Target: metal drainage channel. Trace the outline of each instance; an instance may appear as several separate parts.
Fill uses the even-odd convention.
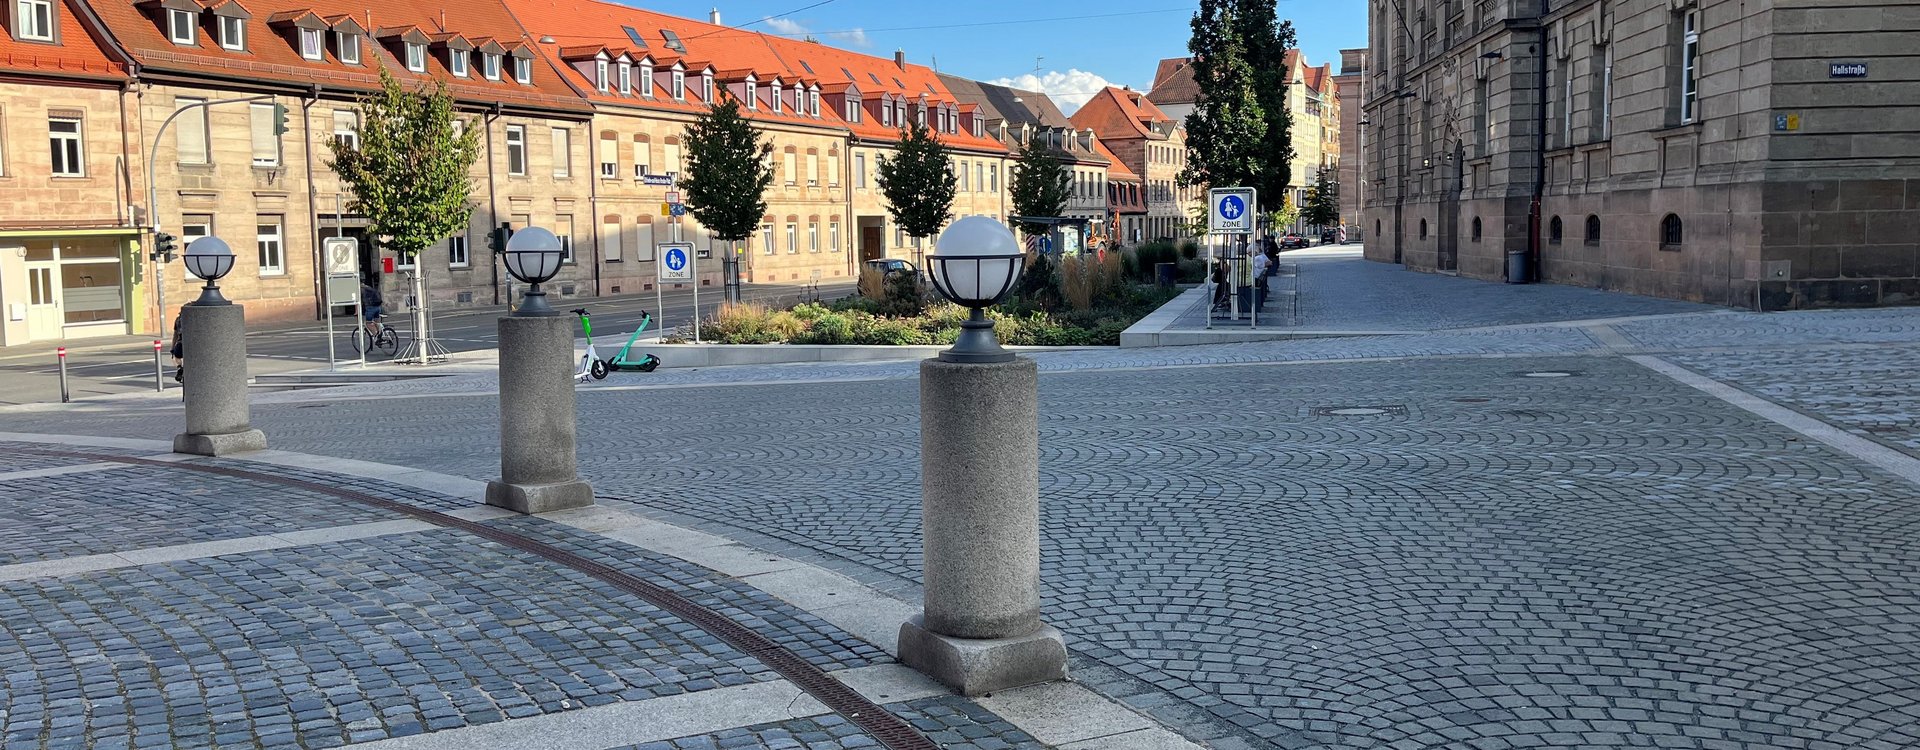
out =
[[[892,750],[940,750],[940,746],[913,727],[779,644],[732,620],[660,586],[570,552],[490,526],[354,491],[307,481],[232,468],[108,455],[25,449],[23,453],[182,469],[278,484],[326,494],[416,518],[440,526],[458,529],[586,573],[686,620],[764,664]]]

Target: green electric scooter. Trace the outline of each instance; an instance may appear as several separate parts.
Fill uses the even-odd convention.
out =
[[[643,310],[641,322],[620,351],[612,357],[604,360],[605,367],[612,371],[626,371],[651,372],[657,368],[661,361],[657,356],[643,353],[635,356],[632,349],[639,336],[651,323],[651,315]]]

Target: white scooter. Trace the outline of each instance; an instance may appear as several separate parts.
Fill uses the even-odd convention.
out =
[[[605,379],[608,373],[608,369],[604,361],[598,357],[591,339],[590,315],[585,308],[570,310],[579,318],[586,338],[586,348],[576,372],[576,378],[581,383]]]

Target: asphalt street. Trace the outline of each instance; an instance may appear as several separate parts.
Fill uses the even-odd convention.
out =
[[[155,388],[154,339],[150,335],[60,342],[43,342],[0,349],[0,377],[7,384],[0,392],[0,404],[58,402],[60,398],[58,347],[67,347],[68,391],[74,398]],[[585,307],[593,317],[597,345],[617,349],[641,322],[643,311],[656,315],[648,333],[692,326],[695,289],[665,290],[658,299],[652,294],[559,301],[555,305],[565,310]],[[324,321],[262,326],[248,333],[250,372],[256,375],[324,367],[329,360],[328,335]],[[435,338],[452,353],[495,348],[496,320],[506,308],[489,306],[439,313],[434,318]],[[812,297],[817,293],[800,284],[764,284],[744,286],[743,300],[777,305]],[[334,319],[334,355],[340,362],[357,358],[351,344],[352,319],[343,317]],[[854,293],[853,280],[820,284],[817,297],[826,301]],[[710,315],[723,301],[720,288],[698,289],[698,305],[702,315]],[[386,321],[400,333],[402,352],[413,335],[406,314],[392,314]],[[163,386],[174,387],[171,358],[162,351]],[[161,346],[171,346],[170,335]]]

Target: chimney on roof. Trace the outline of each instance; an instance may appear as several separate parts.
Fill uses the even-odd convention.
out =
[[[713,25],[723,25],[720,11],[715,7],[710,10],[710,23]]]
[[[904,52],[902,49],[896,49],[894,59],[896,66],[902,70],[906,70],[906,60]]]

